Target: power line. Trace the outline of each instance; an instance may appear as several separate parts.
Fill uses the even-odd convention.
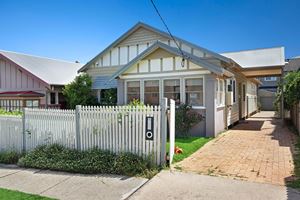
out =
[[[185,55],[181,48],[172,34],[163,18],[160,13],[158,9],[153,1],[154,0],[150,0],[156,12],[160,18],[162,22],[167,30],[170,36],[176,45],[179,50],[181,54],[183,59],[182,60],[182,64],[181,62],[182,67],[184,67]]]

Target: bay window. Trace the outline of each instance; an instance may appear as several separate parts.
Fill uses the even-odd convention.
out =
[[[164,97],[175,100],[176,105],[177,104],[180,104],[180,79],[171,79],[167,80],[164,80],[163,84],[164,90]]]
[[[144,103],[146,104],[155,105],[159,105],[159,80],[148,80],[144,82]]]
[[[130,102],[135,99],[140,100],[140,81],[128,81],[127,84],[127,103],[131,103]]]
[[[185,92],[186,104],[193,106],[204,106],[203,95],[203,78],[193,78],[189,79],[185,79]]]

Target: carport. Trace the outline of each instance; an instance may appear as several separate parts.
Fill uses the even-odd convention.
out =
[[[284,47],[276,47],[272,48],[269,48],[249,50],[242,51],[236,52],[223,53],[222,55],[232,59],[242,67],[242,73],[248,78],[272,77],[279,77],[281,80],[283,76],[283,69],[285,65]],[[283,110],[283,103],[281,105],[281,110]],[[275,98],[270,98],[271,102]],[[282,101],[283,102],[283,98]]]

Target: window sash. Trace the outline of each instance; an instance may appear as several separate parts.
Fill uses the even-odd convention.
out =
[[[128,81],[127,84],[127,103],[131,102],[132,100],[136,99],[140,100],[140,81]]]
[[[167,79],[163,81],[164,94],[164,98],[165,97],[169,99],[173,99],[174,100],[176,104],[180,104],[180,79]]]
[[[159,105],[159,87],[159,80],[148,80],[144,82],[144,103],[146,104],[155,105]]]
[[[187,78],[189,79],[185,79],[185,100],[186,104],[193,106],[204,106],[204,97],[203,92],[204,94],[203,82],[203,78]]]

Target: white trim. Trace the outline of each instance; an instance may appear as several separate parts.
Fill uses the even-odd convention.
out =
[[[195,75],[195,74],[200,75],[211,74],[211,72],[207,70],[200,70],[198,71],[186,71],[188,72],[183,71],[179,72],[161,73],[160,72],[158,73],[144,74],[126,75],[121,75],[120,78],[123,79],[131,79],[138,78],[136,79],[147,78],[153,78],[164,77],[168,77],[172,76],[172,78],[178,76]]]

